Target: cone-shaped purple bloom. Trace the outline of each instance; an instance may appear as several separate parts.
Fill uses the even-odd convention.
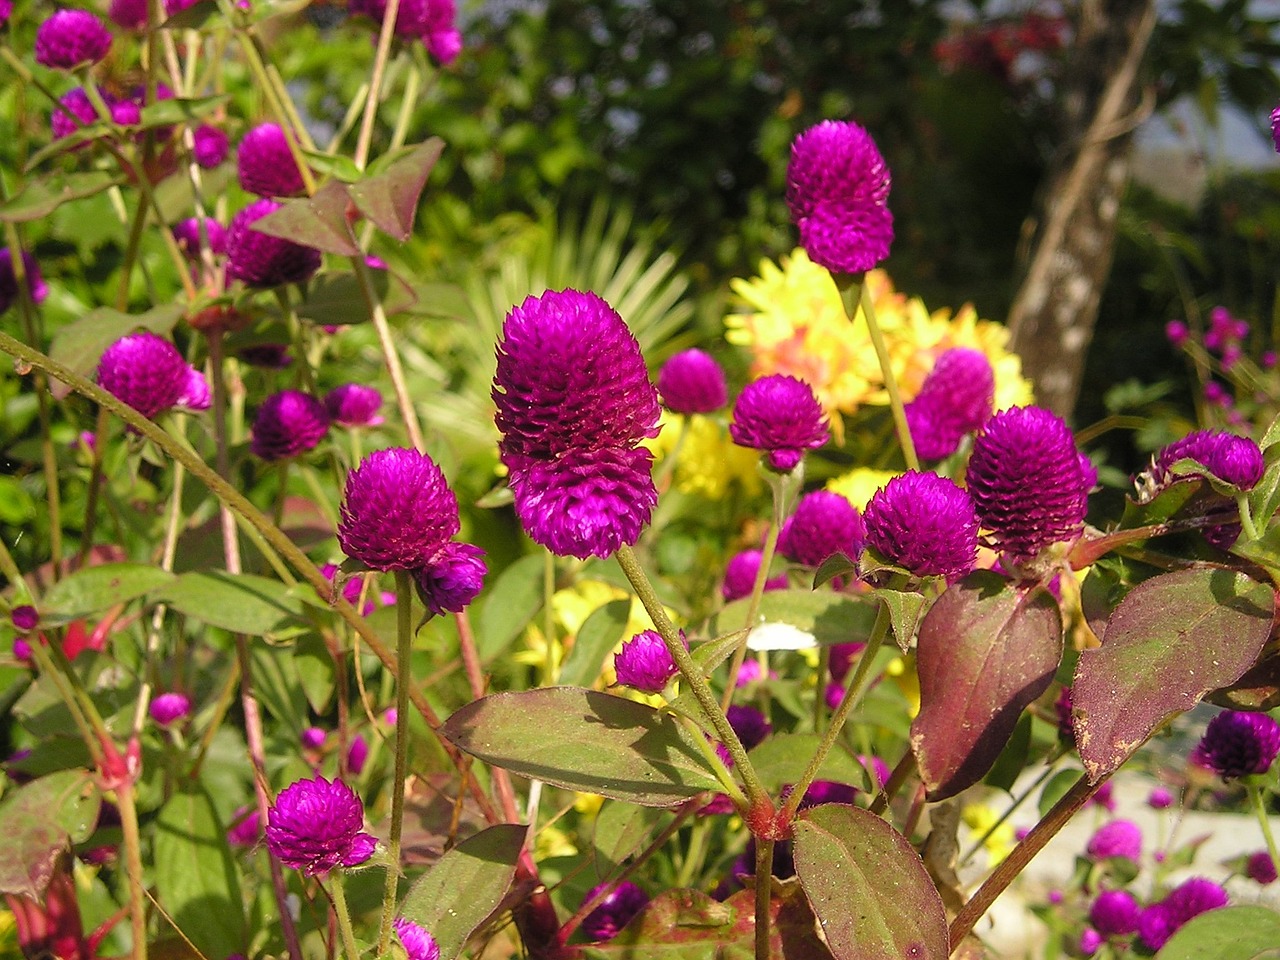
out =
[[[1074,540],[1081,533],[1087,508],[1086,480],[1070,428],[1051,411],[1037,407],[1019,407],[1006,410],[992,417],[977,435],[967,470],[967,485],[982,524],[998,547],[1017,561],[1029,560],[1051,544]]]
[[[322,403],[310,394],[295,390],[285,390],[269,396],[258,409],[252,428],[251,450],[257,456],[272,461],[295,457],[316,447],[328,431],[329,419]]]
[[[740,552],[730,559],[726,567],[722,587],[722,595],[727,603],[751,595],[763,556],[762,551],[754,549]],[[765,590],[784,589],[788,583],[784,574],[767,580],[765,584]]]
[[[269,199],[261,199],[240,211],[233,219],[227,236],[228,274],[229,279],[241,281],[250,287],[270,287],[290,283],[300,283],[310,278],[320,267],[322,258],[319,250],[253,230],[252,224],[278,209],[281,205]]]
[[[104,58],[111,45],[111,34],[97,16],[85,10],[67,9],[56,12],[41,23],[35,37],[35,57],[38,63],[50,68],[68,70],[81,65],[96,63]]]
[[[981,351],[967,348],[953,348],[940,355],[915,399],[906,405],[906,413],[914,445],[919,456],[924,459],[935,460],[950,456],[958,447],[963,436],[980,428],[991,417],[994,394],[994,375],[988,360]]]
[[[393,928],[409,960],[439,960],[440,954],[439,947],[432,935],[423,927],[403,917],[397,917],[393,922]]]
[[[447,612],[460,613],[480,594],[488,569],[483,559],[484,551],[469,543],[451,542],[444,545],[425,566],[413,572],[419,596],[426,607],[435,615],[442,615]]]
[[[1089,921],[1100,934],[1107,937],[1128,935],[1137,932],[1139,918],[1142,908],[1132,894],[1125,890],[1107,890],[1099,894],[1092,905],[1089,914]]]
[[[188,715],[191,707],[189,698],[180,693],[170,692],[159,695],[152,700],[149,709],[149,713],[152,719],[162,727],[167,727],[177,720]]]
[[[1173,934],[1195,916],[1208,911],[1226,906],[1229,901],[1226,891],[1219,885],[1205,878],[1194,877],[1185,881],[1167,895],[1165,899],[1144,909],[1139,918],[1138,932],[1140,941],[1152,950],[1160,950]]]
[[[862,548],[865,537],[865,530],[861,514],[844,496],[830,491],[819,490],[808,493],[800,499],[792,516],[785,522],[779,535],[778,548],[783,555],[795,562],[809,566],[817,566],[836,552],[841,552],[855,560]]]
[[[801,244],[814,262],[836,273],[858,273],[868,270],[887,257],[893,238],[893,217],[886,204],[890,188],[890,173],[870,134],[856,123],[827,120],[803,132],[793,143],[787,173],[786,197],[792,218],[799,230]]]
[[[710,413],[723,407],[727,402],[727,388],[723,369],[711,355],[699,349],[690,349],[674,355],[664,364],[659,373],[657,387],[665,406],[673,412],[681,414]]]
[[[1216,477],[1243,490],[1251,490],[1263,476],[1265,463],[1259,446],[1252,439],[1221,431],[1196,431],[1160,450],[1154,457],[1150,470],[1152,481],[1160,488],[1177,479],[1170,470],[1180,459],[1191,459],[1201,464]]]
[[[661,635],[654,630],[647,630],[636,634],[626,642],[615,656],[614,663],[618,683],[648,693],[660,693],[679,671]],[[684,641],[683,630],[679,637]]]
[[[205,169],[211,169],[220,165],[226,158],[229,152],[229,139],[224,131],[212,125],[205,124],[196,128],[193,134],[193,157],[198,165]]]
[[[308,876],[325,873],[337,866],[353,866],[368,860],[376,848],[376,838],[363,831],[363,806],[359,797],[341,780],[330,781],[319,775],[314,780],[300,779],[282,791],[269,811],[266,832],[267,844],[273,855],[284,865],[302,870]]]
[[[1098,860],[1120,857],[1135,861],[1140,859],[1143,839],[1140,827],[1130,820],[1117,819],[1106,824],[1095,832],[1088,842],[1086,852],[1091,859]]]
[[[0,313],[6,312],[18,297],[18,285],[10,249],[7,247],[0,249]],[[27,286],[34,302],[39,305],[48,295],[48,286],[43,278],[37,262],[31,254],[23,251],[22,258]]]
[[[55,140],[69,135],[82,127],[90,125],[97,120],[97,111],[82,87],[76,87],[59,97],[58,106],[52,110],[50,123],[51,133]]]
[[[205,241],[213,255],[225,254],[227,247],[227,231],[219,222],[207,217],[202,222],[199,218],[191,217],[178,222],[172,229],[172,233],[180,248],[188,259],[195,261],[199,260],[201,255],[201,231],[203,227]]]
[[[1280,751],[1280,725],[1267,714],[1224,711],[1211,720],[1204,735],[1194,751],[1193,758],[1199,764],[1213,770],[1225,780],[1232,780],[1243,776],[1266,773]]]
[[[822,409],[808,384],[791,376],[776,374],[761,378],[747,385],[736,400],[729,434],[737,445],[762,451],[770,468],[779,472],[789,472],[798,464],[807,450],[822,446],[828,440],[828,432]]]
[[[375,426],[382,423],[384,419],[377,413],[383,401],[380,392],[374,388],[359,384],[349,383],[334,388],[325,396],[325,406],[333,422],[343,427],[362,427]]]
[[[459,513],[456,499],[439,468],[430,457],[413,449],[395,448],[371,452],[347,477],[338,530],[339,544],[347,554],[374,570],[416,570],[431,561],[460,529]]]
[[[582,930],[592,941],[599,942],[610,940],[649,903],[649,896],[634,883],[623,881],[617,885],[601,903],[585,917],[582,923]],[[590,890],[584,898],[584,903],[593,899],[606,884],[600,884]]]
[[[246,191],[262,197],[285,197],[298,196],[305,192],[305,185],[289,148],[284,129],[275,123],[263,123],[249,130],[244,136],[237,150],[237,169],[240,185]]]
[[[890,562],[905,568],[920,577],[943,576],[950,582],[958,581],[972,570],[976,559],[978,524],[973,503],[968,494],[949,479],[930,473],[909,471],[890,481],[872,496],[863,515],[867,543]]]
[[[203,376],[190,368],[173,344],[152,332],[141,332],[125,336],[108,347],[100,359],[97,372],[97,381],[104,389],[149,419],[172,407],[182,405],[194,408],[201,402],[207,400],[207,390],[201,397],[194,388],[193,375],[203,383]]]

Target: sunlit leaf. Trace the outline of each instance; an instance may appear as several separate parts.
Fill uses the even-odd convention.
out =
[[[45,623],[58,624],[104,612],[114,606],[138,598],[175,580],[173,575],[155,566],[130,563],[110,563],[81,569],[62,579],[47,592],[41,604],[41,616]]]
[[[100,796],[91,776],[86,770],[64,770],[39,778],[14,790],[0,807],[0,836],[5,837],[5,853],[0,858],[0,892],[24,895],[40,901],[51,879],[57,858],[71,843],[83,841],[90,836],[98,817]]]

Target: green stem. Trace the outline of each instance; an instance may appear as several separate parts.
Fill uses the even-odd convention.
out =
[[[127,779],[115,791],[121,822],[126,858],[132,938],[131,960],[146,960],[148,950],[143,868],[141,854],[141,845],[133,782]]]
[[[553,645],[556,641],[555,620],[555,613],[553,601],[556,579],[554,555],[549,550],[544,555],[543,600],[545,655],[543,669],[542,685],[549,686],[554,684],[558,673],[557,659]]]
[[[388,0],[386,5],[382,22],[360,131],[354,157],[354,163],[358,169],[363,170],[367,163],[372,137],[373,128],[382,91],[382,84],[394,34],[394,28],[401,0]]]
[[[755,960],[770,960],[770,914],[772,878],[771,874],[774,846],[774,840],[756,837],[755,876]]]
[[[1248,494],[1239,492],[1236,497],[1242,530],[1247,541],[1255,541],[1260,537],[1252,515]]]
[[[96,766],[101,766],[103,760],[100,737],[107,735],[105,729],[100,726],[96,727],[91,723],[84,711],[71,679],[55,664],[50,651],[57,642],[56,638],[48,649],[37,639],[30,644],[32,654],[42,675],[49,676],[68,710],[88,750],[90,756]]]
[[[1264,791],[1260,784],[1250,781],[1246,786],[1262,831],[1267,849],[1273,863],[1280,866],[1280,855],[1273,832],[1271,828],[1265,802]]]
[[[388,861],[384,890],[382,915],[377,954],[383,956],[389,948],[397,901],[400,853],[409,735],[408,712],[411,681],[411,653],[413,634],[411,618],[413,590],[410,575],[406,570],[395,570],[397,602],[397,663],[400,667],[396,676],[396,693],[395,756],[392,789],[391,821],[387,843]]]
[[[109,424],[107,411],[99,409],[95,422],[94,441],[90,454],[91,462],[89,483],[86,495],[86,504],[84,525],[81,537],[81,545],[78,557],[78,564],[81,568],[87,563],[88,555],[92,548],[97,516],[97,506],[103,479],[104,453],[106,445],[106,434]]]
[[[403,370],[385,311],[374,286],[371,271],[361,254],[350,259],[377,334],[379,342],[396,397],[399,410],[411,443],[418,451],[425,452],[425,443],[418,417],[408,390]]]
[[[1056,770],[1056,757],[1054,761],[1046,765],[1046,769],[1025,789],[1019,793],[1002,813],[973,843],[970,848],[959,861],[958,867],[963,867],[971,860],[990,838],[1016,811]]]
[[[694,878],[700,871],[707,851],[711,829],[715,821],[711,818],[699,818],[693,825],[689,841],[688,849],[676,880],[676,888],[688,888],[693,882]]]
[[[345,956],[350,960],[359,960],[360,953],[357,947],[343,884],[344,877],[342,869],[334,869],[330,875],[330,883],[326,885],[333,904]],[[379,955],[386,953],[386,947],[379,950]]]

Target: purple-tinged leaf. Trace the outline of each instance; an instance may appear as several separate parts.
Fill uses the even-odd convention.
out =
[[[89,773],[83,770],[65,770],[36,779],[12,792],[0,808],[0,835],[5,839],[5,853],[0,858],[0,892],[27,896],[38,901],[42,899],[52,877],[56,860],[71,843],[86,840],[93,831],[99,812],[100,796]]]
[[[1046,589],[1018,587],[990,571],[978,571],[948,589],[934,604],[920,625],[917,653],[921,708],[911,727],[912,746],[930,801],[944,800],[978,781],[992,766],[1012,734],[1023,708],[1048,688],[1061,656],[1062,628],[1058,606]]]
[[[1268,711],[1280,705],[1280,648],[1268,651],[1235,682],[1225,687],[1217,689],[1206,696],[1207,700],[1217,705],[1239,711]]]
[[[949,952],[948,929],[943,903],[921,859],[908,841],[880,818],[860,808],[827,803],[804,812],[795,824],[795,864],[800,881],[826,936],[827,944],[836,960],[945,960]]]
[[[365,291],[355,274],[349,270],[318,273],[308,285],[305,298],[297,310],[299,317],[318,325],[346,326],[368,322],[372,317]],[[389,270],[374,269],[368,272],[375,299],[381,303],[385,314],[390,317],[403,312],[416,304],[416,295],[406,282]]]
[[[1081,652],[1073,685],[1073,725],[1080,755],[1092,782],[1117,769],[1165,720],[1194,706],[1209,691],[1234,684],[1257,660],[1273,626],[1274,590],[1239,573],[1217,568],[1196,567],[1154,577],[1134,587],[1110,616],[1101,647]]]
[[[350,227],[356,215],[347,186],[336,180],[330,180],[311,197],[284,201],[280,208],[252,223],[252,230],[334,254],[354,256],[362,255]]]
[[[671,714],[628,699],[575,687],[555,687],[492,695],[473,702],[456,711],[441,728],[442,734],[460,749],[487,762],[525,776],[567,788],[649,806],[668,807],[704,791],[722,789],[695,736]]]
[[[369,177],[349,187],[351,198],[362,213],[380,229],[397,240],[404,241],[410,237],[420,197],[429,175],[443,149],[443,140],[433,137],[408,150]]]

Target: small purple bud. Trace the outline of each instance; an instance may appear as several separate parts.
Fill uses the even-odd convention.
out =
[[[318,749],[323,745],[327,737],[327,733],[324,729],[312,726],[303,730],[300,736],[301,745],[309,749]]]
[[[22,605],[12,608],[10,615],[11,622],[16,629],[25,633],[34,630],[39,623],[39,614],[36,608],[30,605]]]
[[[176,721],[188,715],[191,707],[189,698],[178,692],[169,692],[155,697],[150,704],[149,713],[151,717],[159,726],[167,728]]]
[[[582,928],[585,935],[595,942],[609,941],[649,903],[649,896],[640,888],[627,880],[616,885],[602,902],[583,919]],[[584,902],[592,900],[608,884],[601,884],[591,889],[584,898]]]
[[[709,413],[724,407],[728,399],[724,371],[711,355],[699,349],[690,349],[674,355],[660,369],[657,385],[664,404],[669,410],[680,414]]]
[[[652,629],[633,635],[615,656],[614,663],[618,683],[648,693],[660,693],[679,671],[661,635]],[[679,636],[688,648],[683,632]]]

